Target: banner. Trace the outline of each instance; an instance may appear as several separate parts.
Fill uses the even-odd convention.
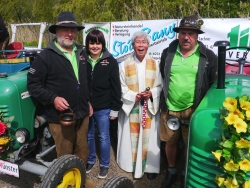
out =
[[[120,62],[127,58],[133,51],[131,40],[133,33],[137,31],[144,31],[150,35],[151,39],[149,47],[148,52],[150,56],[160,62],[160,57],[163,50],[164,49],[169,46],[169,43],[178,37],[173,30],[174,27],[178,26],[181,19],[169,19],[167,20],[154,20],[132,21],[128,21],[105,23],[85,23],[85,27],[84,34],[87,34],[91,29],[96,28],[101,30],[105,35],[107,42],[107,46],[109,50],[119,63]],[[207,18],[203,19],[204,23],[201,28],[205,33],[198,36],[198,40],[202,42],[209,49],[213,50],[216,55],[218,52],[218,47],[215,47],[214,45],[216,41],[228,41],[230,44],[229,48],[237,46],[250,46],[250,20],[247,18],[232,18],[222,19],[214,18],[210,19]],[[250,60],[250,53],[246,54],[246,49],[232,49],[227,51],[227,59],[236,60],[246,55],[248,63]]]

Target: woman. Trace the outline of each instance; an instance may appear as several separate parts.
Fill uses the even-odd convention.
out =
[[[119,114],[118,123],[118,140],[117,161],[119,166],[124,170],[128,172],[134,172],[134,178],[141,178],[146,171],[149,180],[156,178],[157,174],[160,170],[160,150],[159,127],[160,123],[159,104],[160,93],[162,88],[161,85],[161,75],[160,75],[158,62],[151,58],[147,55],[150,39],[146,33],[142,31],[135,32],[131,39],[134,51],[134,53],[119,65],[121,85],[122,87],[122,98],[123,104],[122,109]]]
[[[118,113],[122,105],[121,96],[121,87],[119,77],[119,69],[118,64],[116,60],[109,52],[105,47],[105,39],[103,33],[99,30],[91,30],[86,37],[86,47],[84,50],[84,54],[86,61],[87,59],[88,66],[87,70],[89,87],[90,97],[90,102],[93,108],[93,114],[89,121],[88,140],[89,154],[87,164],[86,172],[89,173],[92,169],[96,161],[95,129],[98,133],[100,151],[100,172],[98,176],[100,178],[106,178],[108,171],[110,159],[110,137],[109,133],[110,121],[115,119],[118,117]]]

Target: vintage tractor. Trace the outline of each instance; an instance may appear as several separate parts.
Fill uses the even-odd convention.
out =
[[[217,166],[217,162],[215,158],[212,154],[212,151],[216,151],[218,148],[218,142],[221,138],[222,134],[222,121],[220,118],[220,112],[219,110],[227,97],[233,98],[247,94],[248,96],[250,93],[250,77],[248,74],[244,74],[244,66],[250,66],[249,62],[246,61],[248,52],[250,51],[250,47],[235,47],[227,48],[230,44],[226,41],[218,41],[213,45],[218,47],[218,78],[216,83],[214,83],[201,102],[193,114],[189,123],[190,130],[186,168],[185,187],[192,188],[201,188],[208,187],[206,188],[219,187],[215,182],[215,178],[217,174],[221,174],[222,170]],[[243,56],[244,57],[232,61],[238,62],[237,74],[225,74],[226,58],[226,53],[230,50],[240,49],[239,48],[247,49]],[[245,180],[250,179],[250,170],[246,174]]]
[[[84,186],[85,178],[86,175],[83,162],[77,157],[73,155],[66,155],[58,159],[53,158],[49,160],[45,158],[55,149],[54,141],[43,114],[42,106],[39,107],[39,104],[29,96],[26,85],[27,81],[27,70],[19,72],[10,74],[4,73],[0,73],[0,110],[2,118],[7,121],[11,121],[7,130],[8,134],[11,139],[10,143],[7,148],[3,145],[4,150],[1,154],[0,165],[0,172],[14,176],[19,177],[19,169],[21,169],[35,174],[43,176],[41,185],[39,186],[44,188],[53,187],[58,187],[62,186],[66,187],[70,186],[79,188]]]

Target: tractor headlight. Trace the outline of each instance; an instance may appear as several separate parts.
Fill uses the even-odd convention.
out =
[[[170,116],[167,120],[167,125],[171,130],[175,131],[179,129],[181,124],[181,122],[179,118],[175,116]]]
[[[26,129],[22,128],[21,128],[17,130],[15,134],[16,140],[20,143],[24,143],[29,140],[29,133]]]

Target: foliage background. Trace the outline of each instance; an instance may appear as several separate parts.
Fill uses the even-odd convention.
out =
[[[250,0],[177,0],[179,1],[173,0],[10,0],[0,0],[0,12],[7,26],[12,23],[27,23],[46,22],[54,24],[58,15],[62,11],[69,11],[73,12],[78,23],[85,22],[100,22],[123,21],[145,20],[181,18],[187,15],[196,14],[202,18],[243,18],[250,17]],[[24,39],[28,40],[27,35]],[[81,41],[80,37],[79,41]]]

